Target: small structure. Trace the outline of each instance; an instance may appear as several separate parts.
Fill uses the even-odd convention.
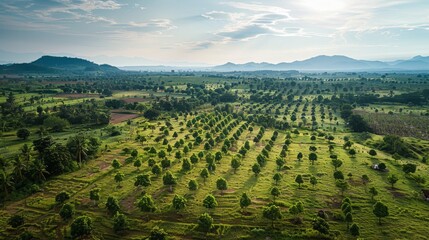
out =
[[[428,201],[429,201],[429,190],[427,189],[422,189],[423,195],[425,200]]]
[[[379,168],[378,164],[375,164],[370,167],[375,170],[379,170]]]

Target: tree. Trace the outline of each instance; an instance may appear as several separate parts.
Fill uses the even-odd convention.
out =
[[[368,124],[363,118],[362,116],[353,114],[348,118],[348,126],[355,132],[367,132],[371,130],[371,129]]]
[[[252,167],[252,171],[254,172],[255,176],[259,176],[258,175],[261,171],[261,166],[257,163],[255,163]]]
[[[280,190],[276,187],[273,187],[270,192],[270,193],[273,197],[273,201],[275,202],[275,198],[279,196],[281,194]]]
[[[115,181],[118,185],[118,187],[120,187],[120,183],[124,180],[125,176],[123,173],[119,172],[114,176]]]
[[[13,188],[14,186],[14,184],[12,174],[9,174],[7,173],[3,170],[1,170],[0,173],[0,179],[1,189],[3,193],[4,193],[6,197],[9,195],[9,190]]]
[[[370,180],[368,176],[369,175],[363,174],[361,177],[362,182],[366,187],[366,185]]]
[[[61,204],[65,202],[66,200],[70,199],[70,196],[67,192],[63,191],[61,192],[60,193],[56,195],[55,200],[58,204]]]
[[[312,151],[309,155],[309,159],[312,163],[312,165],[314,165],[314,161],[316,161],[318,157],[317,158],[317,154],[313,152]]]
[[[24,224],[24,217],[21,215],[12,215],[8,220],[8,225],[9,225],[14,228],[16,228]]]
[[[117,233],[126,230],[128,227],[128,220],[126,216],[125,215],[118,212],[117,211],[113,219],[113,229],[115,233]]]
[[[277,158],[276,161],[276,163],[278,170],[281,170],[286,162],[285,161],[283,158]]]
[[[241,209],[246,208],[251,205],[251,200],[248,196],[247,193],[243,193],[240,199],[240,207],[243,208]]]
[[[182,165],[182,171],[186,172],[190,170],[191,170],[192,166],[192,165],[189,159],[187,159],[187,158],[183,160]]]
[[[368,152],[369,154],[369,155],[373,157],[377,155],[377,152],[373,149],[372,149]]]
[[[65,221],[71,219],[73,216],[75,212],[74,206],[68,203],[67,203],[63,205],[59,212],[60,217]]]
[[[335,169],[336,172],[337,170],[337,168],[341,167],[343,163],[341,160],[337,159],[332,159],[332,162],[331,162]]]
[[[31,177],[37,181],[35,182],[41,182],[46,180],[46,174],[50,174],[49,173],[46,169],[45,165],[42,161],[41,159],[37,159],[32,162],[30,167]]]
[[[381,226],[381,218],[389,216],[388,207],[386,205],[379,201],[378,201],[374,204],[373,208],[373,212],[375,216],[379,218],[379,223]]]
[[[356,153],[356,150],[354,149],[350,149],[348,153],[353,157],[355,157]]]
[[[141,211],[146,212],[155,212],[156,210],[155,204],[151,196],[147,194],[144,194],[137,204]]]
[[[311,183],[313,185],[313,189],[315,186],[318,182],[317,178],[315,176],[311,176],[310,179],[310,185]]]
[[[27,128],[22,128],[18,130],[16,134],[17,137],[23,140],[27,140],[31,133],[30,132]]]
[[[360,230],[359,226],[355,223],[354,222],[351,226],[349,232],[350,230],[351,235],[356,237],[360,235]]]
[[[282,218],[282,215],[280,211],[280,208],[275,205],[272,205],[268,207],[264,207],[263,212],[263,217],[267,219],[271,220],[271,225],[274,229],[274,221]]]
[[[151,121],[156,119],[160,116],[160,112],[157,110],[151,108],[144,112],[143,116],[148,119],[151,120]]]
[[[169,186],[170,193],[171,192],[173,191],[173,185],[176,185],[177,184],[177,180],[174,177],[170,171],[168,171],[164,174],[163,179],[163,183],[165,186]]]
[[[375,187],[371,187],[369,190],[369,191],[371,195],[371,200],[374,200],[374,197],[378,195],[378,192]]]
[[[203,201],[203,206],[206,208],[211,209],[215,208],[218,204],[214,196],[210,194],[208,194]]]
[[[402,167],[403,172],[407,174],[411,173],[415,173],[417,168],[418,167],[414,164],[409,163],[405,164]]]
[[[148,240],[166,240],[168,235],[165,231],[164,229],[160,228],[157,226],[155,226],[151,231]]]
[[[198,219],[198,226],[200,229],[205,231],[208,232],[211,228],[213,224],[213,219],[208,213],[204,213],[200,215]]]
[[[138,159],[134,161],[133,166],[137,168],[138,171],[140,167],[141,167],[142,163],[140,159]]]
[[[112,166],[114,169],[118,169],[122,166],[121,165],[117,159],[114,159],[112,162]]]
[[[198,189],[198,182],[194,179],[193,179],[189,181],[188,186],[189,190],[194,191]]]
[[[298,162],[299,160],[300,162],[303,157],[303,155],[300,151],[297,155]]]
[[[393,190],[394,187],[394,184],[399,180],[397,176],[393,174],[392,174],[387,177],[389,178],[387,178],[389,183],[391,184]]]
[[[228,185],[227,181],[223,178],[219,178],[216,182],[217,189],[221,191],[221,195],[223,195],[223,191],[226,190],[227,190],[228,186]]]
[[[205,168],[200,172],[200,176],[204,179],[204,183],[206,180],[209,176],[209,172],[207,168]]]
[[[92,225],[92,220],[90,217],[83,215],[85,216],[81,216],[75,219],[71,225],[71,235],[74,239],[89,235],[91,234],[93,228]]]
[[[353,222],[353,217],[351,212],[349,212],[345,214],[345,220],[347,224],[347,229],[349,229],[349,225]]]
[[[295,181],[295,182],[299,184],[299,188],[301,188],[301,184],[304,183],[303,179],[301,174],[300,174],[296,176]]]
[[[237,169],[241,166],[241,164],[240,160],[234,157],[231,161],[231,166],[234,170],[234,174],[235,174]]]
[[[318,217],[314,219],[312,223],[313,229],[323,234],[329,234],[329,224],[322,218]]]
[[[69,126],[69,122],[66,120],[56,116],[50,116],[44,120],[43,125],[48,128],[55,132],[61,132],[66,128]]]
[[[114,214],[119,211],[120,211],[120,207],[117,199],[111,196],[110,195],[107,199],[106,204],[105,203],[106,208],[109,212],[109,213],[113,215]]]
[[[279,173],[275,173],[273,177],[273,181],[274,180],[276,185],[278,185],[278,182],[282,179],[282,175]]]
[[[146,187],[150,186],[151,184],[150,176],[147,174],[139,174],[137,177],[135,183],[133,184],[137,187],[141,186]]]
[[[96,202],[100,200],[100,190],[99,188],[95,188],[91,190],[90,191],[90,200],[93,200],[94,201],[94,205],[96,205]]]
[[[25,162],[23,160],[18,154],[14,159],[13,162],[13,175],[14,173],[16,183],[18,183],[23,180],[24,180],[24,176],[23,173],[27,171],[27,166]]]
[[[344,191],[345,191],[349,188],[349,184],[345,181],[341,179],[337,179],[336,181],[336,185],[340,190],[342,195],[344,195]]]
[[[340,171],[335,171],[333,175],[334,177],[334,179],[339,180],[343,180],[344,178],[344,176],[342,172]]]
[[[176,194],[173,199],[172,203],[174,208],[175,208],[177,212],[178,211],[185,208],[187,200],[182,196],[180,196]]]

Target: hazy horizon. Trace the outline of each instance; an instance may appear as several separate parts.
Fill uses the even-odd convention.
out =
[[[184,1],[178,2],[162,0],[153,2],[137,1],[97,0],[89,1],[67,0],[51,0],[45,1],[25,0],[19,1],[5,0],[0,3],[0,63],[11,62],[26,62],[34,60],[43,55],[68,56],[84,58],[99,63],[106,63],[118,66],[160,65],[183,66],[212,66],[227,63],[266,62],[275,63],[302,60],[320,55],[342,55],[361,60],[389,60],[408,59],[417,55],[429,56],[426,39],[429,39],[429,2],[420,0],[405,1],[401,0],[377,0],[371,1],[341,0],[318,0],[288,1],[270,0],[263,3],[240,1]]]

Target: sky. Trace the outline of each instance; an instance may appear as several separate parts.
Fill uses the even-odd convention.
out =
[[[358,59],[373,60],[387,60],[406,59],[418,55],[429,56],[429,0],[270,0],[262,1],[164,0],[0,0],[0,63],[32,61],[42,55],[72,56],[85,58],[100,63],[105,63],[121,66],[155,65],[194,66],[216,65],[226,63],[265,62],[278,63],[304,59],[319,55],[344,55]]]

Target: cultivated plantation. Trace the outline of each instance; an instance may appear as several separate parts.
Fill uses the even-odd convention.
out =
[[[120,73],[108,75],[18,76],[5,75],[0,81],[1,127],[0,154],[0,184],[1,190],[0,239],[322,239],[428,239],[429,203],[428,164],[429,144],[429,74],[396,74],[338,73],[308,74],[289,72],[273,77],[269,71],[255,74],[227,73]]]

